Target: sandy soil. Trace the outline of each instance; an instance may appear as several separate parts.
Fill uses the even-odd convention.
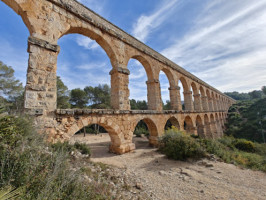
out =
[[[85,138],[81,135],[77,135],[72,138],[72,142],[77,141],[88,143],[92,150],[92,156],[91,160],[94,162],[100,162],[120,168],[125,169],[127,174],[135,178],[138,182],[142,190],[149,194],[151,199],[165,200],[184,199],[202,199],[207,200],[215,199],[246,200],[257,199],[266,200],[266,174],[262,172],[239,168],[231,164],[227,164],[222,162],[206,160],[206,159],[198,161],[185,162],[169,160],[163,155],[157,152],[156,149],[149,147],[147,138],[133,138],[137,148],[134,152],[121,155],[116,155],[108,152],[108,148],[110,141],[108,134],[101,134],[99,135],[87,135]]]

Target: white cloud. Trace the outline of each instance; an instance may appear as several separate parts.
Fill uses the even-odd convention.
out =
[[[145,42],[151,31],[160,26],[168,17],[171,14],[175,7],[178,1],[179,0],[173,0],[171,1],[165,0],[162,5],[160,5],[156,11],[150,15],[142,15],[138,18],[137,22],[133,25],[133,29],[132,32],[133,36],[142,41]]]
[[[248,1],[230,1],[222,0],[207,6],[195,21],[194,28],[182,38],[176,40],[172,46],[163,50],[162,54],[184,67],[189,71],[195,74],[200,78],[223,91],[249,91],[254,89],[258,89],[263,85],[265,85],[266,75],[266,2],[262,0],[254,2]]]
[[[103,69],[108,66],[105,64],[107,63],[103,62],[101,63],[94,63],[84,64],[76,66],[76,68],[84,70],[99,69]]]
[[[137,70],[131,70],[130,69],[131,73],[129,77],[130,80],[141,79],[145,80],[146,74],[145,70],[143,69],[139,69]]]
[[[92,50],[96,49],[100,47],[98,43],[95,41],[90,39],[90,38],[80,35],[78,36],[77,37],[76,41],[78,45],[85,48],[85,49]]]
[[[15,46],[11,46],[13,45],[7,41],[9,40],[5,40],[5,38],[0,38],[0,61],[1,61],[5,64],[12,67],[15,71],[15,77],[20,80],[23,84],[24,86],[26,83],[26,76],[28,65],[28,56],[29,56],[25,49],[20,48]]]

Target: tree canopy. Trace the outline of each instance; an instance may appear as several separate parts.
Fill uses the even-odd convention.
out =
[[[19,80],[15,79],[14,73],[14,69],[10,66],[8,66],[4,64],[0,61],[0,95],[7,98],[9,100],[11,100],[19,96],[23,93],[23,88],[22,84]]]
[[[105,84],[99,84],[99,85],[95,87],[89,86],[85,87],[84,90],[87,96],[89,104],[90,104],[91,108],[97,109],[104,109],[111,108],[110,98],[111,100],[110,94],[110,90],[111,92],[109,85]]]
[[[70,99],[69,94],[68,88],[63,82],[59,76],[57,76],[57,108],[61,109],[65,109],[70,108],[71,104],[70,106],[69,99]]]
[[[8,66],[4,64],[0,61],[0,108],[2,111],[5,110],[9,110],[11,109],[15,111],[21,111],[23,108],[24,93],[24,89],[22,83],[14,77],[14,69],[10,66]]]

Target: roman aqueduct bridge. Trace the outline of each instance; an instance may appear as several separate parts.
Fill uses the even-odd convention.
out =
[[[133,132],[138,122],[142,120],[146,123],[150,133],[150,143],[156,145],[159,136],[163,134],[165,125],[168,120],[175,126],[190,133],[198,134],[203,137],[210,137],[214,138],[222,136],[228,108],[232,105],[235,101],[193,75],[117,27],[81,4],[74,0],[2,0],[20,16],[28,29],[30,34],[28,41],[28,51],[29,55],[24,107],[27,113],[34,115],[38,126],[43,131],[48,133],[50,141],[66,140],[73,136],[78,130],[90,124],[98,124],[104,127],[109,133],[111,140],[111,151],[118,153],[124,153],[132,150],[136,147],[132,142]],[[57,58],[61,48],[57,45],[57,40],[65,35],[74,33],[81,34],[94,40],[104,49],[110,60],[112,67],[110,72],[111,80],[111,100],[112,110],[60,110],[56,108],[57,91],[56,84]],[[142,111],[131,110],[130,107],[128,86],[130,73],[127,67],[128,61],[132,58],[137,60],[144,66],[147,76],[147,88],[148,110]],[[169,90],[170,94],[171,110],[163,111],[159,78],[160,70],[166,74],[170,85]],[[183,87],[185,109],[182,109],[180,90],[181,86]],[[179,80],[182,85],[178,85]]]

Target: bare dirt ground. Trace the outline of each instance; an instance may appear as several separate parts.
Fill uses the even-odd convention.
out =
[[[133,138],[137,148],[134,152],[121,155],[116,155],[108,152],[108,148],[110,143],[110,139],[108,134],[101,134],[99,135],[86,135],[85,139],[82,135],[76,135],[72,138],[72,142],[76,141],[88,143],[92,150],[92,156],[91,160],[94,162],[99,162],[110,165],[125,171],[127,175],[133,177],[137,182],[139,188],[147,194],[152,199],[164,200],[187,199],[192,200],[196,199],[209,200],[215,199],[246,200],[257,199],[266,200],[266,174],[262,172],[243,169],[239,167],[214,160],[213,161],[205,159],[198,161],[194,161],[186,162],[170,160],[163,155],[157,152],[156,149],[149,147],[147,138]]]

